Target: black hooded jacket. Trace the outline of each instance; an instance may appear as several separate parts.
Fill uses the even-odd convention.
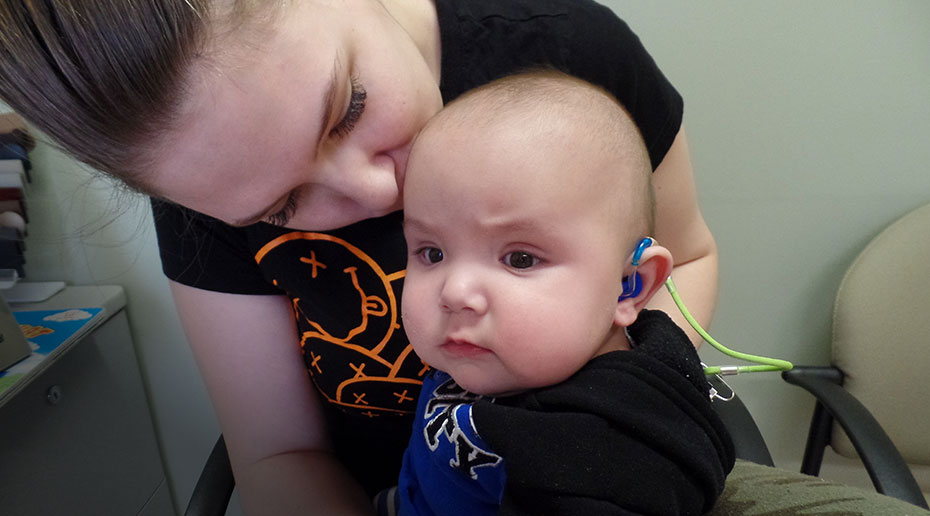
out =
[[[697,353],[685,334],[661,311],[644,311],[628,330],[634,344],[633,350],[612,352],[597,357],[568,380],[558,385],[510,397],[478,401],[473,408],[474,424],[490,447],[506,460],[507,477],[500,515],[673,515],[702,514],[710,509],[723,490],[726,476],[735,464],[732,440],[710,404],[709,389]]]

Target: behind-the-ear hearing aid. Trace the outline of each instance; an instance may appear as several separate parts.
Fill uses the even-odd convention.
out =
[[[694,330],[707,342],[720,352],[728,356],[757,364],[749,366],[705,366],[704,370],[706,375],[731,375],[748,372],[785,371],[793,368],[793,364],[788,361],[752,355],[728,349],[710,336],[689,312],[678,293],[670,275],[666,280],[665,285],[679,310]],[[618,301],[626,298],[638,296],[642,289],[642,279],[636,270],[643,253],[646,249],[655,243],[654,239],[649,236],[641,240],[634,252],[632,261],[633,273],[623,279],[622,292]]]
[[[636,270],[645,250],[656,241],[650,237],[646,237],[641,240],[634,252],[632,260],[633,272],[631,275],[627,276],[622,279],[622,292],[617,301],[638,296],[642,290],[642,278]]]

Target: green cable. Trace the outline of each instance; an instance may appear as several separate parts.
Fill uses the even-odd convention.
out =
[[[755,362],[761,365],[733,367],[725,367],[726,371],[720,366],[705,367],[705,374],[709,375],[722,374],[736,374],[746,372],[758,372],[785,371],[793,369],[793,364],[787,361],[748,354],[728,349],[717,341],[706,332],[690,313],[681,299],[670,276],[665,284],[676,305],[688,322],[698,333],[703,339],[719,351],[731,357],[750,362]]]

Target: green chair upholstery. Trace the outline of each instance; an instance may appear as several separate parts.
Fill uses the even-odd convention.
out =
[[[893,516],[926,515],[930,512],[906,502],[868,490],[828,481],[816,477],[757,464],[738,459],[728,479],[724,492],[709,516]]]

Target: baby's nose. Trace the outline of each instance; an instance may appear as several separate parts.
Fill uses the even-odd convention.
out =
[[[455,313],[469,312],[480,315],[485,313],[488,307],[488,301],[483,291],[478,275],[470,273],[464,270],[456,270],[447,277],[441,293],[441,306],[444,311]]]

